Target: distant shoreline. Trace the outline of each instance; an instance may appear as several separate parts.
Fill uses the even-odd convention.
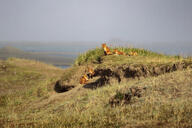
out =
[[[68,68],[72,65],[55,65],[53,66],[58,67],[64,69]]]

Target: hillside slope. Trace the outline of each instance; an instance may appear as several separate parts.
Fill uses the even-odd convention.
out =
[[[105,56],[101,53],[98,60],[97,52],[93,51],[89,51],[75,61],[77,64],[65,70],[60,69],[44,64],[38,62],[18,59],[11,59],[0,62],[0,78],[1,86],[0,98],[1,102],[0,111],[0,125],[4,127],[77,127],[127,127],[135,127],[133,128],[144,127],[148,128],[157,127],[192,127],[192,100],[191,96],[192,86],[192,62],[190,58],[168,56],[143,52],[135,48],[130,50],[138,50],[139,56],[114,56],[116,55]],[[87,73],[87,67],[93,68],[96,75],[84,85],[79,85],[79,80],[82,75]]]

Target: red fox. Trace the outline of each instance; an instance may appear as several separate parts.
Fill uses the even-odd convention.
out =
[[[93,69],[92,68],[88,68],[88,72],[90,73],[88,75],[91,79],[95,74],[95,73]]]
[[[132,56],[137,56],[137,52],[130,52],[129,55]]]
[[[111,54],[110,49],[105,45],[107,44],[102,44],[102,46],[104,50],[105,55],[111,55],[112,53]]]
[[[117,55],[125,55],[125,53],[123,52],[121,52],[116,49],[114,49],[114,54]]]
[[[95,74],[94,70],[92,68],[88,68],[88,73],[84,75],[80,78],[80,84],[86,84],[87,80],[88,81],[91,77],[92,79]]]
[[[85,84],[88,80],[88,76],[87,75],[83,75],[80,79],[80,84]]]
[[[133,56],[137,56],[137,52],[135,52],[134,51]]]

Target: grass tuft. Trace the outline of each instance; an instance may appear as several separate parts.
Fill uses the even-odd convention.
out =
[[[86,63],[90,63],[91,61],[91,63],[96,62],[96,63],[100,62],[102,56],[104,56],[104,53],[102,48],[95,48],[97,49],[90,50],[85,53],[82,54],[78,56],[76,60],[75,61],[75,65],[81,65]]]

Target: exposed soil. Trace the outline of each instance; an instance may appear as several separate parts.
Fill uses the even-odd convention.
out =
[[[184,62],[179,62],[174,64],[170,64],[148,65],[124,65],[116,67],[106,68],[97,68],[94,70],[95,72],[94,78],[98,78],[93,81],[91,81],[89,82],[82,87],[86,88],[95,89],[95,88],[105,86],[103,85],[109,84],[112,82],[110,81],[115,81],[119,83],[123,80],[121,79],[131,79],[143,77],[156,76],[167,73],[173,72],[179,70],[183,70],[187,68],[192,68],[192,62],[188,62],[182,61]],[[70,81],[64,84],[66,85],[62,85],[61,82],[58,81],[55,85],[55,91],[58,92],[64,92],[69,90],[79,84],[79,81],[73,82],[75,84],[73,85],[67,85],[67,83],[71,83],[70,80],[68,80]],[[71,81],[74,81],[73,78]],[[80,74],[79,77],[81,76]]]
[[[75,87],[76,86],[70,85],[66,85],[68,86],[62,85],[61,86],[60,81],[57,81],[54,87],[54,90],[58,93],[60,93],[68,91]]]
[[[187,62],[179,62],[181,63],[170,64],[152,65],[125,65],[121,67],[117,67],[112,69],[108,68],[109,69],[95,69],[96,74],[94,75],[98,76],[105,77],[109,78],[107,79],[109,82],[111,78],[115,78],[118,82],[121,82],[122,79],[137,78],[143,77],[156,76],[161,75],[167,73],[173,72],[179,70],[183,70],[187,68],[192,68],[192,61],[191,63]]]
[[[167,65],[151,66],[143,66],[143,65],[135,67],[131,66],[126,67],[128,68],[122,69],[124,73],[124,77],[127,78],[143,77],[141,76],[145,77],[150,76],[157,76],[165,73],[169,73],[174,71],[186,69],[188,66],[184,63],[178,63],[176,64],[171,65]]]

